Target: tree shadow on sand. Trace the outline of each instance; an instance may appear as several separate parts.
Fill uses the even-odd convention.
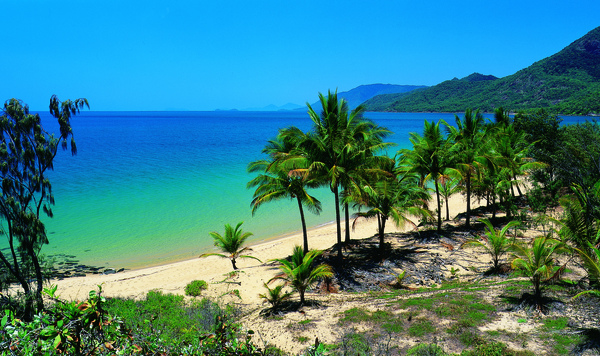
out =
[[[319,308],[323,306],[321,302],[314,300],[307,299],[303,304],[298,301],[284,301],[276,308],[269,307],[261,310],[259,314],[264,317],[273,317],[282,316],[288,313],[293,312],[299,312],[303,313],[303,307]]]

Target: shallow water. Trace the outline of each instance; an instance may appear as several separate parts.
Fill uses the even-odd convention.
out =
[[[261,151],[267,140],[277,135],[277,129],[293,125],[308,131],[312,123],[305,112],[83,112],[71,121],[79,153],[72,157],[68,151],[58,153],[51,177],[55,199],[54,219],[45,218],[50,244],[43,247],[43,253],[75,255],[80,263],[97,266],[134,268],[193,258],[213,247],[208,231],[222,231],[224,224],[244,221],[243,230],[254,232],[253,242],[301,230],[296,203],[290,200],[264,205],[252,216],[250,206],[252,192],[245,185],[253,176],[245,172],[248,162],[263,158]],[[454,121],[454,114],[404,113],[369,113],[365,116],[396,133],[387,140],[398,144],[387,152],[392,155],[400,148],[409,148],[408,132],[422,132],[423,121],[443,119],[450,123]],[[323,203],[323,211],[320,216],[306,213],[308,226],[316,226],[334,220],[333,196],[326,188],[315,193]],[[48,114],[42,113],[45,127],[49,132],[58,132],[57,127]]]

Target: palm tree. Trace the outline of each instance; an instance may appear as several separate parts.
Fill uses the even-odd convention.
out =
[[[461,172],[465,186],[467,203],[465,224],[468,229],[470,227],[471,201],[471,181],[474,175],[480,170],[482,162],[491,160],[485,154],[485,141],[486,135],[484,122],[484,118],[478,110],[474,114],[471,109],[467,109],[462,120],[455,114],[456,128],[452,126],[446,126],[454,143],[453,151],[457,170]]]
[[[340,206],[340,187],[346,190],[355,182],[353,171],[355,167],[365,166],[367,160],[376,152],[389,144],[383,143],[382,139],[390,132],[386,129],[379,127],[362,117],[363,108],[359,107],[348,114],[348,104],[344,99],[338,100],[337,94],[329,91],[327,96],[318,93],[322,109],[320,116],[307,102],[309,116],[313,122],[313,129],[307,134],[301,134],[297,131],[290,130],[285,134],[292,134],[299,143],[299,147],[309,160],[308,174],[321,178],[324,185],[328,185],[334,195],[336,213],[337,243],[338,256],[342,258],[342,248]],[[349,223],[348,218],[346,230],[349,235]]]
[[[554,260],[554,254],[565,251],[565,247],[563,243],[557,240],[544,236],[534,238],[531,247],[521,244],[515,244],[511,247],[515,252],[515,257],[512,262],[513,268],[519,269],[530,278],[534,288],[534,295],[538,300],[541,296],[541,282],[553,274]]]
[[[448,151],[447,142],[440,129],[440,120],[436,123],[425,120],[424,125],[424,130],[422,138],[418,133],[410,133],[410,140],[413,145],[413,150],[406,149],[401,151],[406,157],[408,171],[417,173],[421,178],[420,186],[424,186],[429,181],[433,181],[437,200],[437,211],[438,213],[437,226],[438,233],[441,231],[442,221],[440,189],[440,181],[444,176],[445,171],[450,168],[449,163],[446,157],[446,152]]]
[[[441,177],[439,184],[440,191],[440,195],[444,198],[444,203],[446,207],[446,221],[450,220],[449,211],[449,198],[453,195],[462,191],[462,187],[460,184],[460,178],[454,178],[449,175],[445,175]]]
[[[291,292],[283,292],[284,285],[279,285],[271,289],[265,282],[263,286],[267,289],[266,293],[259,294],[259,297],[271,304],[271,311],[274,312],[278,310],[284,302],[290,298],[292,294]]]
[[[485,234],[486,238],[484,241],[477,239],[468,240],[461,245],[461,248],[466,247],[478,247],[482,248],[492,257],[493,265],[492,271],[497,272],[499,271],[499,264],[501,257],[509,251],[513,243],[512,239],[507,238],[508,231],[512,227],[517,226],[521,223],[518,221],[511,221],[500,230],[496,229],[488,219],[479,220],[484,223],[486,230]]]
[[[584,266],[588,273],[588,277],[590,282],[590,286],[595,289],[582,292],[577,294],[574,298],[577,298],[585,294],[592,294],[600,297],[600,249],[599,249],[590,243],[588,246],[588,251],[581,249],[576,248],[574,249],[580,257],[582,261]]]
[[[363,187],[363,193],[360,199],[359,203],[370,209],[364,213],[359,211],[356,215],[359,217],[378,217],[378,230],[380,250],[384,251],[384,243],[385,229],[387,220],[391,218],[398,227],[402,227],[406,224],[417,226],[410,220],[409,216],[421,217],[423,218],[430,217],[431,213],[426,209],[422,207],[424,202],[431,198],[424,189],[418,185],[418,178],[413,174],[407,174],[397,177],[395,174],[391,176],[382,176],[372,184]],[[393,171],[393,162],[392,167],[388,167],[388,171]]]
[[[209,233],[214,240],[214,245],[218,247],[223,252],[229,254],[227,255],[219,253],[206,253],[199,256],[202,257],[212,256],[212,255],[230,259],[234,270],[238,269],[236,265],[236,259],[243,258],[252,258],[262,263],[262,261],[254,256],[242,255],[244,253],[252,249],[248,247],[242,247],[247,238],[253,235],[251,232],[244,232],[240,229],[243,222],[239,222],[234,229],[230,224],[225,224],[225,234],[222,235],[217,232],[211,232]]]
[[[280,264],[281,273],[272,278],[269,282],[276,280],[282,280],[291,285],[293,289],[299,293],[301,305],[305,303],[305,294],[306,290],[319,280],[332,277],[333,273],[331,267],[325,264],[314,266],[314,260],[323,253],[318,250],[312,250],[305,254],[300,246],[295,246],[290,261],[283,259],[276,259]]]
[[[287,198],[296,199],[298,206],[302,226],[304,253],[309,252],[307,230],[303,207],[317,214],[321,212],[321,202],[306,191],[307,187],[317,187],[320,183],[306,174],[307,161],[301,155],[292,160],[285,160],[292,154],[295,147],[289,136],[280,136],[270,141],[262,152],[271,155],[271,160],[261,160],[250,163],[248,167],[248,172],[262,172],[247,184],[248,187],[256,187],[251,205],[253,214],[262,204]]]

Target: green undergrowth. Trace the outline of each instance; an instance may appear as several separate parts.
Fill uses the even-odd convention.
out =
[[[339,314],[339,325],[347,331],[343,342],[336,344],[328,355],[364,355],[379,354],[434,355],[533,356],[531,345],[537,345],[549,355],[565,355],[573,352],[576,347],[588,341],[572,328],[568,317],[554,314],[541,314],[531,310],[523,317],[514,316],[519,324],[533,326],[533,330],[525,332],[500,329],[484,330],[480,329],[498,319],[498,312],[510,310],[523,295],[531,292],[531,281],[520,279],[488,280],[471,283],[455,281],[431,288],[415,290],[391,290],[369,294],[370,299],[383,301],[378,308],[354,307]],[[551,286],[545,286],[545,290],[560,300],[569,300],[575,292],[571,283],[562,281]],[[412,348],[403,348],[393,339],[417,342]],[[397,353],[381,352],[397,346]],[[419,344],[423,340],[438,340],[434,343]]]

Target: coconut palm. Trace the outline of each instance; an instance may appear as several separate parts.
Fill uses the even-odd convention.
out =
[[[355,180],[352,172],[354,168],[367,166],[366,161],[376,152],[389,144],[383,143],[382,140],[390,131],[379,127],[362,117],[362,106],[349,113],[347,103],[344,99],[338,100],[337,93],[328,92],[328,96],[318,93],[322,110],[320,115],[307,103],[309,116],[313,122],[313,128],[309,133],[303,134],[292,130],[286,131],[286,135],[291,134],[301,150],[303,155],[309,159],[308,173],[312,176],[319,177],[324,185],[328,185],[334,195],[336,215],[337,248],[338,256],[342,257],[341,219],[340,214],[340,188],[348,190]]]
[[[600,249],[599,249],[590,243],[588,246],[588,250],[582,249],[574,248],[581,260],[585,269],[586,269],[588,273],[588,277],[590,285],[593,289],[579,293],[573,298],[577,298],[585,294],[592,294],[600,297]]]
[[[390,173],[391,176],[382,176],[372,184],[363,187],[361,197],[357,201],[362,205],[370,209],[364,212],[359,211],[356,215],[359,217],[378,217],[378,231],[380,248],[383,252],[386,221],[391,218],[394,223],[399,227],[403,227],[407,224],[417,226],[410,220],[410,216],[425,218],[432,216],[428,209],[423,208],[424,203],[430,198],[426,190],[418,185],[418,179],[416,175],[412,174],[404,174],[400,176]],[[393,162],[392,167],[388,167],[388,172],[393,172]]]
[[[440,191],[440,195],[443,197],[446,208],[446,220],[450,220],[449,211],[449,198],[453,195],[462,191],[462,187],[460,184],[460,178],[454,178],[449,175],[445,175],[441,177],[439,184]]]
[[[305,303],[305,291],[318,281],[325,278],[329,278],[334,275],[330,266],[325,264],[321,264],[317,266],[314,265],[314,260],[323,253],[318,250],[312,250],[305,254],[300,246],[295,246],[290,261],[283,259],[276,259],[280,264],[281,273],[272,278],[269,282],[276,280],[282,280],[291,285],[293,289],[299,293],[301,305]]]
[[[225,224],[225,234],[222,235],[217,232],[209,232],[210,236],[214,239],[214,245],[218,247],[223,252],[227,254],[217,253],[206,253],[199,256],[202,257],[212,256],[212,255],[230,259],[234,270],[238,269],[236,265],[236,259],[243,258],[251,258],[261,262],[263,262],[256,257],[247,255],[241,255],[244,253],[252,250],[248,247],[242,247],[248,237],[254,235],[250,232],[244,232],[240,229],[243,222],[239,222],[234,229],[230,224]]]
[[[283,292],[284,285],[279,285],[273,288],[269,288],[268,284],[264,283],[264,287],[268,290],[266,293],[259,294],[259,297],[271,304],[271,311],[275,312],[280,308],[282,304],[292,296],[291,292]]]
[[[300,155],[291,160],[286,160],[292,154],[295,147],[289,136],[280,136],[270,141],[262,152],[271,155],[271,160],[261,160],[250,163],[248,167],[248,172],[262,172],[248,183],[247,187],[256,187],[251,204],[253,214],[262,204],[274,201],[289,198],[297,201],[302,227],[304,252],[308,253],[308,237],[304,211],[304,206],[310,211],[317,214],[321,212],[321,204],[319,200],[307,192],[306,188],[315,188],[321,183],[306,175],[307,160]]]
[[[478,110],[474,113],[471,109],[467,109],[462,120],[455,114],[456,127],[451,126],[447,126],[451,138],[454,144],[452,151],[454,156],[454,164],[457,169],[462,175],[466,193],[466,219],[465,224],[468,229],[470,226],[471,204],[471,182],[474,175],[481,170],[482,162],[490,160],[485,151],[486,135],[483,115]]]
[[[487,219],[479,220],[484,223],[486,231],[484,240],[476,239],[472,239],[468,240],[461,245],[461,248],[468,247],[477,247],[482,248],[491,256],[493,263],[493,267],[492,271],[497,272],[499,271],[500,260],[510,249],[513,243],[513,239],[507,238],[508,231],[512,227],[518,226],[521,222],[517,221],[511,221],[501,229],[495,229],[491,222]]]
[[[519,269],[530,278],[534,288],[534,295],[538,300],[541,296],[541,283],[553,274],[554,262],[555,254],[565,251],[565,247],[562,242],[545,236],[534,238],[530,246],[519,244],[515,244],[511,247],[515,253],[515,257],[512,262],[513,268]]]
[[[410,140],[414,146],[412,150],[407,149],[400,151],[405,155],[408,171],[417,173],[421,178],[420,186],[424,186],[429,181],[433,181],[437,200],[437,210],[438,214],[437,223],[437,229],[440,233],[442,224],[441,202],[440,189],[440,180],[443,178],[446,171],[450,166],[446,154],[448,150],[448,144],[440,129],[440,120],[436,123],[425,120],[423,136],[421,136],[417,133],[410,133]]]

